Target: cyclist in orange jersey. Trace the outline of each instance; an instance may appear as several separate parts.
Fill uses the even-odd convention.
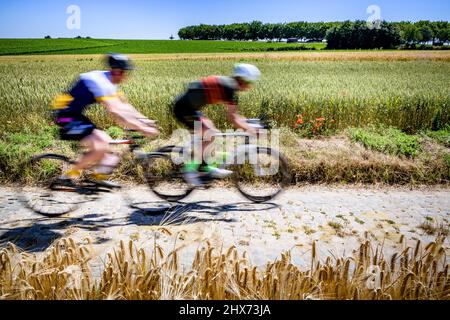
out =
[[[246,119],[238,114],[238,99],[237,95],[239,91],[246,91],[259,79],[261,74],[259,69],[255,66],[250,64],[236,64],[232,77],[222,76],[211,76],[201,80],[190,83],[186,92],[177,99],[174,105],[173,112],[176,118],[193,132],[196,121],[202,130],[202,150],[204,151],[213,141],[204,136],[218,131],[210,119],[204,116],[200,111],[206,106],[212,104],[225,104],[228,118],[236,128],[241,129],[252,135],[256,135],[255,129],[247,123]],[[216,178],[223,178],[231,174],[231,171],[218,168],[207,164],[202,151],[202,163],[191,163],[186,166],[185,171],[185,178],[191,184],[197,186],[201,186],[202,184],[199,178],[199,171],[205,172]]]

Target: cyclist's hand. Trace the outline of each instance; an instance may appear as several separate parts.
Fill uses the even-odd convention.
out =
[[[158,129],[154,127],[148,126],[149,127],[144,127],[142,130],[142,132],[145,136],[149,138],[153,138],[158,135],[159,135],[159,131]]]
[[[157,126],[157,121],[153,120],[151,120],[146,118],[144,119],[139,119],[141,122],[148,126],[155,127]]]
[[[260,133],[260,130],[264,128],[258,123],[257,124],[249,122],[250,121],[246,120],[247,127],[248,127],[246,131],[247,131],[247,133],[253,136],[258,137]]]
[[[246,133],[252,136],[257,137],[258,135],[258,130],[254,129],[256,128],[249,127],[246,131]]]

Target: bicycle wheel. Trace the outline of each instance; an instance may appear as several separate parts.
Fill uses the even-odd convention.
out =
[[[232,169],[234,171],[233,180],[239,192],[252,202],[259,203],[266,202],[273,199],[282,192],[282,191],[288,184],[290,180],[290,175],[287,161],[283,155],[273,149],[261,147],[248,147],[236,155],[235,164]]]
[[[58,155],[48,154],[35,157],[29,162],[28,173],[36,183],[33,187],[26,186],[21,188],[21,200],[25,206],[37,213],[49,217],[54,217],[63,215],[74,211],[80,207],[81,203],[86,202],[87,195],[80,192],[80,188],[73,186],[65,186],[58,182],[58,178],[61,174],[69,169],[72,163],[67,157]]]
[[[183,164],[178,165],[173,162],[170,156],[170,153],[149,153],[141,163],[147,183],[152,191],[160,198],[170,202],[177,202],[187,197],[194,189],[186,183],[183,177],[182,170]]]

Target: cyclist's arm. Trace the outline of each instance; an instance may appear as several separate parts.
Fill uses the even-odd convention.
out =
[[[128,110],[129,109],[134,117],[140,120],[146,124],[155,126],[156,125],[156,121],[151,120],[147,118],[147,117],[136,110],[129,102],[125,95],[121,92],[118,93],[118,98],[119,98],[121,102],[129,106]]]
[[[246,118],[238,114],[238,108],[237,104],[228,104],[227,107],[227,114],[228,118],[233,124],[236,128],[239,128],[243,130],[252,135],[256,135],[257,133],[255,129],[248,125],[247,121],[246,123]]]
[[[124,103],[128,104],[129,102],[125,95],[121,92],[118,91],[117,94],[117,96],[122,103]]]
[[[147,125],[154,126],[156,125],[156,121],[150,119],[135,109],[131,104],[127,103],[126,102],[126,106],[128,107],[128,111],[129,110],[131,115]]]
[[[131,105],[124,103],[118,98],[110,98],[112,99],[107,99],[100,102],[105,108],[113,117],[118,123],[131,129],[140,131],[149,136],[154,136],[159,133],[157,129],[150,126],[141,121],[140,118],[146,118],[143,116],[134,109]]]

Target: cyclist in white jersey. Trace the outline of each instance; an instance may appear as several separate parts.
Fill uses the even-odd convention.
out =
[[[56,98],[53,104],[55,122],[60,128],[60,138],[66,140],[79,141],[81,145],[87,148],[88,152],[82,155],[74,166],[60,177],[60,182],[69,185],[74,185],[73,180],[79,177],[84,169],[95,166],[95,172],[92,178],[98,184],[108,187],[121,187],[109,180],[110,175],[117,164],[119,160],[116,156],[109,152],[109,144],[112,139],[107,133],[100,129],[85,116],[84,112],[91,105],[99,103],[107,110],[118,123],[128,128],[142,132],[146,136],[153,137],[159,134],[158,130],[154,126],[154,121],[148,119],[129,104],[123,95],[118,92],[118,85],[125,81],[129,71],[133,69],[132,65],[127,56],[119,54],[107,54],[108,71],[94,71],[82,74],[70,90]]]

